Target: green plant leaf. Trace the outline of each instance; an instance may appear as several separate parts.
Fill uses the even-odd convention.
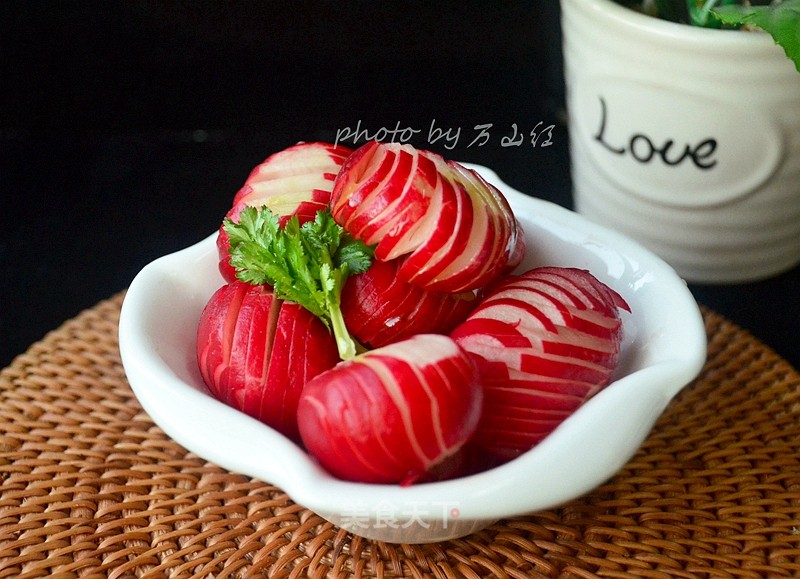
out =
[[[800,73],[800,0],[783,0],[785,1],[767,6],[753,6],[749,7],[737,6],[726,6],[715,9],[714,13],[723,23],[738,26],[749,24],[762,29],[771,35],[776,43],[782,47],[786,54],[793,62]]]
[[[686,0],[689,17],[689,23],[694,26],[708,28],[719,28],[723,27],[723,23],[717,17],[715,11],[718,7],[741,4],[741,0]]]
[[[346,235],[327,209],[317,212],[315,220],[300,225],[297,216],[292,216],[281,229],[277,216],[267,208],[247,207],[241,211],[238,223],[226,218],[223,226],[230,239],[230,261],[239,280],[256,285],[269,284],[277,297],[297,303],[319,317],[333,333],[342,359],[352,358],[356,354],[357,345],[348,332],[341,311],[341,291],[348,276],[365,271],[372,263],[373,249]]]

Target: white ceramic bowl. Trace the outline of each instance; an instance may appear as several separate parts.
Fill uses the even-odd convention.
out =
[[[283,488],[294,501],[357,535],[390,542],[417,543],[433,542],[463,536],[504,518],[551,508],[586,493],[610,478],[633,456],[672,397],[698,374],[706,357],[706,339],[700,310],[683,281],[660,259],[627,238],[596,225],[570,211],[512,190],[487,168],[471,165],[506,194],[527,235],[528,255],[523,266],[556,265],[586,268],[623,295],[634,312],[623,319],[625,338],[616,381],[584,405],[534,449],[500,467],[461,479],[405,487],[345,482],[332,477],[296,445],[268,427],[214,399],[203,384],[195,359],[195,327],[204,304],[223,282],[217,270],[216,233],[186,249],[161,258],[146,266],[132,281],[123,303],[119,328],[120,349],[127,377],[142,406],[165,432],[190,451],[229,470],[248,475]]]

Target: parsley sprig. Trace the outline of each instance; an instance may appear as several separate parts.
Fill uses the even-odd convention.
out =
[[[267,208],[247,207],[240,213],[238,223],[226,218],[223,226],[230,239],[230,263],[235,268],[238,280],[256,285],[269,284],[278,298],[295,302],[319,317],[332,332],[336,340],[340,356],[344,360],[354,357],[357,352],[357,346],[347,329],[341,311],[341,293],[348,275],[364,272],[371,264],[373,250],[360,241],[350,238],[334,220],[329,210],[318,211],[315,220],[300,225],[297,217],[293,216],[281,227],[278,217]]]

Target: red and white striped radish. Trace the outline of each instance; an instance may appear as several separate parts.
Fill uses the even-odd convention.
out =
[[[223,402],[261,421],[294,440],[298,440],[296,409],[301,390],[308,380],[335,365],[339,359],[335,340],[321,321],[307,310],[294,303],[277,299],[268,288],[235,281],[218,289],[206,305],[199,320],[196,347],[198,363],[203,380],[213,395]]]
[[[467,355],[446,335],[420,334],[411,338],[361,354],[317,376],[306,385],[298,404],[298,424],[303,444],[330,473],[342,479],[361,482],[410,484],[423,478],[458,452],[471,436],[480,418],[482,392],[475,366]]]
[[[225,216],[236,222],[243,208],[249,206],[258,208],[265,206],[281,218],[281,225],[293,215],[297,215],[301,223],[314,219],[317,212],[328,207],[334,181],[342,165],[353,150],[346,147],[320,142],[302,142],[273,154],[253,169],[240,190],[235,194],[232,206]],[[221,226],[216,240],[220,259],[219,268],[225,281],[234,281],[235,272],[229,263],[230,246],[227,234]]]
[[[367,271],[349,278],[342,291],[341,302],[342,314],[350,334],[366,347],[377,348],[422,333],[436,333],[447,334],[463,321],[479,301],[474,292],[448,293],[425,290],[403,281],[397,276],[398,260],[385,262],[375,261]]]
[[[375,258],[382,261],[402,260],[398,273],[401,279],[421,288],[455,293],[482,288],[504,271],[512,260],[521,261],[524,241],[510,206],[500,191],[475,172],[432,152],[420,150],[406,144],[370,142],[357,149],[345,162],[336,179],[331,196],[331,212],[338,223],[353,237],[375,247]]]
[[[623,329],[619,309],[631,311],[620,295],[585,270],[571,268],[543,267],[503,279],[490,292],[464,322],[451,333],[451,337],[469,354],[479,368],[485,396],[482,418],[474,438],[475,444],[504,459],[512,459],[537,444],[588,399],[609,384],[619,359]]]

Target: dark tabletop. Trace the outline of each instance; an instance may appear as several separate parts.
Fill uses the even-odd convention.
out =
[[[301,140],[330,140],[360,128],[362,140],[382,129],[400,139],[414,131],[411,143],[456,159],[489,165],[510,185],[526,193],[571,206],[567,128],[564,111],[557,1],[488,4],[483,2],[387,3],[377,10],[368,3],[304,2],[300,3],[236,2],[207,3],[7,2],[0,5],[0,76],[4,85],[0,103],[0,368],[66,319],[125,288],[142,266],[161,255],[188,246],[214,231],[250,169],[273,152]],[[800,267],[769,280],[741,285],[691,286],[697,300],[748,330],[798,368],[800,363],[798,286]],[[505,147],[502,138],[540,132],[552,126],[552,138]]]

